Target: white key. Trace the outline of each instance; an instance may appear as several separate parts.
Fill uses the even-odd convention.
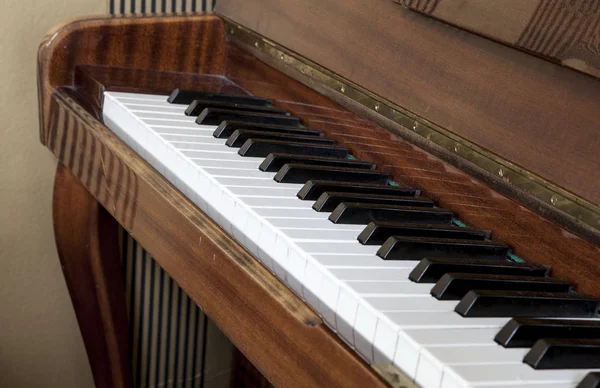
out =
[[[247,187],[231,185],[227,187],[234,193],[244,202],[244,198],[289,198],[294,197],[297,193],[301,186],[297,188],[285,186],[286,187],[280,187],[276,189],[256,187]],[[199,160],[197,157],[195,160]]]
[[[574,386],[582,380],[590,370],[583,369],[577,370],[535,370],[528,365],[521,363],[516,364],[481,365],[474,367],[467,365],[459,365],[448,367],[445,369],[441,384],[441,388],[480,386],[509,385],[518,387],[523,384],[555,384],[562,384],[566,387]]]
[[[137,114],[135,115],[142,119],[152,119],[153,121],[175,123],[191,123],[195,124],[196,117],[192,117],[178,114],[171,112],[157,112],[150,110],[146,111],[137,111],[139,112],[131,111]]]
[[[304,229],[289,229],[284,232],[296,242],[313,242],[322,240],[327,241],[335,242],[354,241],[359,231],[343,229],[333,229],[338,224],[332,224],[332,229],[326,230]]]
[[[247,197],[242,201],[252,207],[268,208],[301,209],[311,209],[311,205],[303,201],[293,198],[271,198]],[[254,168],[253,171],[260,171]]]
[[[171,143],[176,145],[179,144],[212,144],[220,146],[223,146],[224,142],[223,139],[217,139],[211,136],[207,135],[192,135],[170,134],[161,134],[161,137]]]
[[[350,255],[375,254],[379,247],[370,245],[362,245],[358,243],[354,244],[352,241],[348,242],[316,241],[318,242],[298,242],[298,246],[309,254],[343,254]],[[317,214],[316,212],[312,212]]]
[[[167,135],[174,136],[179,136],[180,140],[184,141],[187,139],[191,139],[200,137],[209,138],[214,138],[213,133],[215,132],[211,129],[185,128],[174,127],[164,126],[154,126],[150,128],[163,137]],[[226,141],[223,139],[215,139],[220,140]]]
[[[202,159],[197,159],[193,161],[195,165],[202,168],[221,167],[221,168],[234,169],[238,171],[256,171],[257,167],[255,163],[251,161],[247,162],[235,160],[228,160]]]
[[[337,254],[313,254],[312,257],[321,264],[326,267],[367,268],[408,268],[413,269],[416,264],[416,261],[400,261],[384,260],[372,254],[351,255]]]
[[[193,121],[184,121],[176,120],[172,121],[167,119],[145,119],[144,123],[153,128],[178,128],[195,129],[212,128],[213,130],[216,129],[216,126],[200,126]]]

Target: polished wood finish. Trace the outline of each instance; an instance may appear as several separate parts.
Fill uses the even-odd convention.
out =
[[[93,18],[78,20],[69,24],[59,26],[48,33],[41,43],[38,52],[38,92],[40,103],[40,113],[42,122],[40,136],[42,143],[46,144],[48,134],[43,131],[49,126],[51,94],[57,87],[74,85],[75,66],[90,64],[129,68],[164,70],[179,72],[214,74],[222,74],[225,60],[224,29],[222,20],[215,16],[199,15],[201,16],[166,17]]]
[[[120,256],[118,241],[118,224],[66,167],[59,163],[56,172],[53,201],[53,219],[57,249],[67,285],[75,310],[95,382],[97,388],[127,388],[134,386],[129,362],[128,335],[128,327],[125,302],[125,290],[121,275]]]
[[[40,51],[41,139],[76,179],[156,260],[262,373],[276,386],[383,386],[364,362],[324,325],[321,319],[229,236],[100,122],[101,92],[106,89],[150,91],[165,93],[174,87],[215,88],[240,88],[274,100],[276,106],[283,107],[300,116],[305,124],[319,129],[349,148],[356,157],[375,163],[400,183],[421,188],[426,194],[457,213],[459,218],[472,226],[493,229],[493,239],[508,243],[524,260],[552,265],[554,275],[576,283],[579,291],[600,297],[597,281],[600,271],[597,261],[600,249],[494,191],[482,183],[373,123],[350,112],[326,97],[225,41],[220,20],[201,16],[177,19],[123,19],[92,20],[88,31],[83,21],[57,31],[58,40],[47,38]],[[113,46],[116,51],[136,46],[137,39],[149,31],[166,30],[169,38],[162,40],[164,52],[174,52],[178,43],[172,39],[181,35],[176,20],[184,31],[190,30],[189,23],[207,23],[219,33],[188,35],[190,47],[217,47],[218,66],[209,59],[184,69],[171,59],[142,53],[128,55],[145,60],[124,62],[115,54],[112,60],[91,57],[92,48],[83,48],[83,54],[66,55],[71,47],[64,42],[77,42],[77,34],[93,42],[126,29],[127,34]],[[201,73],[221,74],[220,81]],[[209,27],[194,27],[207,32]],[[108,366],[111,376],[116,372]]]
[[[52,96],[51,111],[55,113],[50,121],[51,140],[48,145],[57,157],[94,197],[153,257],[262,373],[276,386],[360,386],[379,387],[384,385],[366,364],[325,326],[321,319],[233,239],[88,112],[64,90],[57,90]]]
[[[327,2],[316,0],[291,1],[263,0],[220,0],[215,8],[217,12],[377,94],[438,125],[596,204],[600,205],[600,153],[600,137],[596,134],[600,124],[600,82],[596,79],[433,20],[399,6],[391,1],[336,0]]]

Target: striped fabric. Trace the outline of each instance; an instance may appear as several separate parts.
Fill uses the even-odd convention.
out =
[[[222,388],[229,387],[231,379],[232,359],[234,347],[231,343],[158,264],[152,258],[126,231],[122,230],[120,238],[122,250],[123,274],[125,282],[129,324],[129,335],[133,373],[136,387],[142,388],[175,387],[209,387]],[[108,10],[110,14],[149,14],[191,12],[211,12],[216,0],[108,0]]]
[[[110,14],[149,14],[168,13],[191,12],[211,12],[217,0],[108,0],[108,8]]]

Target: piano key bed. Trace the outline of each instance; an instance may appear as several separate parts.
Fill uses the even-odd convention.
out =
[[[315,130],[301,126],[300,120],[259,97],[219,95],[176,90],[171,96],[108,92],[104,93],[103,120],[108,127],[275,274],[285,284],[310,305],[340,337],[369,363],[392,362],[421,387],[600,387],[600,335],[597,300],[574,292],[568,283],[549,277],[549,268],[512,261],[507,245],[489,240],[490,232],[455,225],[456,215],[420,195],[419,189],[399,187],[371,164],[354,159],[346,149]]]

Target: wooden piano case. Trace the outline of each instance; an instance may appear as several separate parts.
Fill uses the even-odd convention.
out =
[[[254,45],[236,36],[239,27],[217,16],[200,15],[162,18],[139,17],[80,20],[57,28],[46,36],[39,50],[40,140],[60,161],[56,174],[53,207],[57,247],[97,387],[130,387],[134,383],[128,366],[127,321],[117,245],[117,223],[126,228],[274,386],[385,386],[383,377],[399,386],[408,386],[401,375],[377,365],[377,373],[342,342],[304,302],[283,285],[232,238],[103,125],[101,118],[102,91],[111,90],[169,93],[176,87],[217,91],[247,91],[270,99],[350,149],[356,157],[375,163],[400,183],[420,187],[424,193],[458,214],[470,226],[493,229],[493,238],[508,243],[516,254],[528,261],[552,265],[555,275],[577,284],[579,291],[600,297],[596,280],[600,273],[596,260],[600,252],[597,246],[490,188],[495,182],[485,183],[448,164],[469,168],[452,158],[441,159],[430,154],[438,149],[425,145],[429,153],[405,140],[414,140],[400,126],[378,117],[339,93],[329,92],[313,82],[307,69],[296,71],[285,64],[295,53],[281,55],[279,63],[259,49],[269,42],[258,38]],[[231,2],[224,1],[221,10],[227,10]]]

